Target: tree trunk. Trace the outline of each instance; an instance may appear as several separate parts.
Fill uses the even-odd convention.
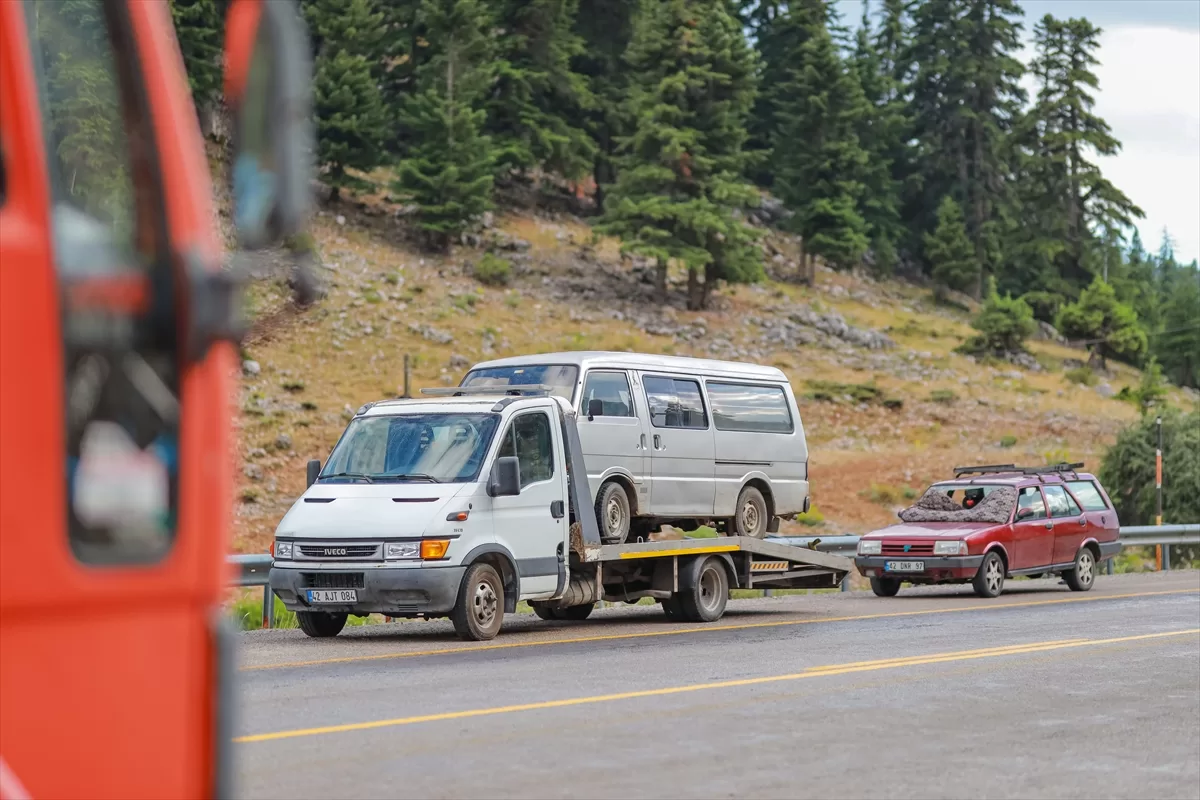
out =
[[[713,289],[718,279],[716,265],[710,264],[705,271],[705,276],[702,289],[701,304],[700,308],[704,310],[708,309]]]
[[[656,267],[656,290],[659,302],[665,305],[668,299],[667,278],[668,265],[666,259],[658,259]]]
[[[696,269],[689,268],[688,273],[687,296],[687,310],[694,311],[700,310],[703,306],[704,298],[704,286],[703,286]]]

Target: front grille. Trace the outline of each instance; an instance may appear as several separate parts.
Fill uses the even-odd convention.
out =
[[[364,572],[348,572],[344,573],[332,572],[314,572],[312,573],[300,573],[304,588],[335,589],[365,588]]]
[[[914,543],[909,545],[890,543],[882,543],[881,551],[883,555],[895,556],[908,555],[932,555],[934,551],[934,547],[933,543]],[[905,550],[906,545],[909,549]]]
[[[345,544],[329,543],[331,544],[307,545],[299,545],[299,554],[306,559],[322,560],[327,559],[350,559],[365,560],[378,558],[380,548],[379,544]]]

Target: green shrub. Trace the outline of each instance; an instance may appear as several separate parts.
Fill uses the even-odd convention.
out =
[[[1002,437],[999,443],[1000,448],[1010,448],[1016,445],[1018,441],[1016,436],[1010,434]]]
[[[1035,319],[1051,324],[1055,322],[1059,310],[1066,302],[1066,298],[1059,294],[1046,291],[1031,291],[1022,295],[1021,299],[1029,306]]]
[[[795,515],[795,520],[801,524],[810,527],[817,527],[823,525],[826,520],[815,504],[810,504],[809,511]]]
[[[500,286],[507,285],[511,278],[511,265],[507,260],[490,253],[485,253],[474,266],[474,274],[476,279],[485,285],[494,286]]]
[[[829,381],[809,380],[805,382],[810,390],[806,395],[809,399],[818,401],[835,403],[840,402],[848,398],[852,403],[884,403],[885,397],[883,391],[872,383],[860,384],[848,384]]]
[[[958,401],[958,396],[953,390],[945,389],[937,389],[930,392],[930,399],[932,402],[949,405],[953,404]]]
[[[1065,378],[1072,383],[1089,386],[1095,385],[1098,380],[1093,370],[1089,367],[1085,365],[1067,370],[1064,374]]]
[[[964,354],[1002,356],[1006,354],[1026,351],[1024,341],[1035,332],[1036,326],[1031,309],[1022,299],[991,294],[971,324],[980,333],[969,338],[957,350]]]

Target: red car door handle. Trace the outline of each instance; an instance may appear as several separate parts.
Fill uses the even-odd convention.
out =
[[[1078,521],[1079,526],[1085,526],[1088,524],[1087,523],[1086,519],[1081,517]]]
[[[1048,529],[1052,529],[1053,527],[1053,522],[1048,520],[1045,524],[1045,528]]]

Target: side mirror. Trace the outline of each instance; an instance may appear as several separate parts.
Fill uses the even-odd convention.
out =
[[[588,401],[587,412],[589,421],[593,421],[595,416],[603,416],[603,402],[601,399],[593,398]]]
[[[311,201],[312,156],[316,148],[311,98],[312,66],[308,36],[296,0],[234,0],[228,12],[225,42],[225,100],[232,113],[234,156],[231,172],[234,222],[240,247],[248,249],[264,248],[300,233],[309,216]]]
[[[517,458],[513,456],[498,458],[492,468],[487,489],[489,495],[493,497],[516,496],[520,494],[521,483],[519,462]]]
[[[307,479],[306,488],[311,486],[316,482],[321,470],[321,460],[314,459],[307,462]]]
[[[1030,508],[1022,508],[1017,511],[1016,520],[1019,521],[1032,517],[1035,513],[1034,509]]]

